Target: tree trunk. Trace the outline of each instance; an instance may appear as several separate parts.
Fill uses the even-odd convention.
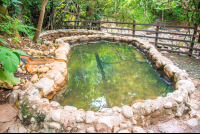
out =
[[[33,40],[34,44],[35,42],[36,44],[39,37],[39,33],[40,34],[43,22],[45,12],[45,8],[48,1],[49,0],[44,0],[41,8],[40,15],[37,27],[37,29],[34,36]]]

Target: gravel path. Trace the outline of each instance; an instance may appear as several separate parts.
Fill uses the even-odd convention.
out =
[[[162,54],[165,56],[172,61],[173,61],[174,64],[178,67],[183,70],[186,70],[189,75],[189,77],[190,77],[194,79],[199,79],[200,81],[200,59],[195,59],[197,58],[190,57],[186,55],[180,55],[169,53],[165,54]]]

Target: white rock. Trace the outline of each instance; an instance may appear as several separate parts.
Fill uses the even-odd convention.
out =
[[[195,87],[193,82],[186,80],[181,80],[177,82],[175,86],[175,89],[180,90],[184,90],[188,91],[188,94],[192,94],[195,90]]]
[[[113,113],[112,109],[109,109],[105,111],[105,113],[112,114]]]
[[[34,120],[33,116],[30,120],[30,122],[35,122],[35,118]]]
[[[98,112],[102,112],[102,113],[109,109],[110,108],[103,108],[99,110],[98,111]]]
[[[37,74],[34,74],[31,79],[31,82],[36,82],[38,78]]]
[[[12,104],[13,104],[18,100],[20,91],[19,90],[15,90],[10,94],[8,100],[9,98],[9,103]]]
[[[23,100],[25,95],[25,91],[21,91],[19,94],[19,101]]]
[[[60,129],[61,127],[62,126],[58,123],[54,122],[53,123],[49,123],[49,127],[55,129]]]
[[[79,130],[78,133],[86,133],[86,131],[84,130]]]
[[[126,105],[122,107],[122,112],[125,117],[126,118],[130,118],[134,115],[133,114],[132,110],[130,106],[128,106]]]
[[[187,73],[184,71],[181,71],[177,72],[174,76],[174,81],[176,82],[180,80],[188,80],[189,78],[188,77],[188,73]]]
[[[120,124],[120,129],[123,130],[121,129],[126,129],[127,128],[127,124]]]
[[[61,72],[59,71],[55,71],[54,75],[55,73],[55,81],[59,80],[62,76]]]
[[[131,133],[127,130],[121,130],[117,133]]]
[[[38,73],[45,73],[50,69],[47,67],[43,67],[38,69]]]
[[[194,118],[189,120],[188,119],[187,124],[193,127],[197,126],[198,124],[198,120]]]
[[[65,69],[63,68],[61,68],[59,69],[61,73],[64,73]]]
[[[78,109],[76,107],[70,106],[65,106],[64,109],[68,111],[76,111]]]
[[[183,112],[179,111],[174,115],[177,117],[181,117],[182,115],[182,113]]]
[[[133,133],[145,133],[145,131],[140,127],[133,127]]]
[[[118,107],[114,107],[112,108],[113,112],[119,112],[119,114],[122,110]]]
[[[120,122],[121,124],[121,119],[117,116],[103,116],[99,118],[97,123],[96,128],[98,132],[105,132],[108,131],[106,132],[111,132],[113,127],[115,127],[119,126]],[[106,130],[107,129],[109,130]]]
[[[37,96],[39,94],[39,90],[37,89],[31,89],[33,90],[29,90],[27,93],[31,96]]]
[[[181,70],[176,66],[172,64],[169,64],[165,66],[164,69],[165,74],[171,79],[175,78],[174,77],[174,74],[179,71]]]
[[[61,110],[54,110],[52,114],[52,120],[56,121],[54,122],[59,122],[60,120]]]
[[[50,102],[51,105],[55,107],[60,106],[60,104],[58,102],[54,101]]]
[[[49,73],[48,75],[50,79],[54,79],[55,78],[55,74],[53,73]]]
[[[9,128],[8,133],[19,133],[18,129],[17,124],[14,124]]]
[[[150,115],[151,113],[151,109],[149,108],[145,108],[145,113],[146,115]]]
[[[44,88],[44,84],[42,82],[38,82],[34,84],[34,87],[38,89],[43,89]]]
[[[27,129],[25,127],[21,126],[19,127],[19,131],[17,132],[22,133],[27,133]]]
[[[86,116],[86,123],[92,123],[94,121],[95,117],[94,112],[92,111],[87,111]]]
[[[157,59],[160,59],[162,55],[159,53],[155,53],[152,57],[153,61],[157,61]]]
[[[95,133],[96,132],[94,127],[90,127],[88,128],[87,128],[86,132],[89,133]]]
[[[45,98],[43,98],[38,101],[41,102],[45,104],[49,104],[49,100]]]
[[[16,70],[20,73],[22,73],[22,69],[20,68],[19,68]]]
[[[61,44],[63,45],[59,47],[55,52],[55,58],[57,59],[61,59],[67,61],[67,55],[70,51],[70,48],[68,43],[63,43],[65,44]]]
[[[184,97],[180,96],[177,98],[173,98],[176,102],[180,104],[182,101],[183,103],[183,98]]]
[[[149,51],[149,53],[151,56],[156,53],[159,53],[157,49],[155,48],[150,48]]]
[[[172,102],[166,102],[168,103],[164,104],[164,108],[168,109],[172,108]]]
[[[133,117],[131,120],[133,125],[136,125],[137,123],[137,122]]]
[[[40,100],[40,97],[36,96],[29,96],[28,99],[30,101],[35,101]]]
[[[113,129],[113,133],[115,133],[119,132],[120,128],[118,127],[114,127]]]
[[[54,91],[53,84],[54,86],[54,81],[50,79],[46,78],[41,78],[39,82],[39,83],[43,83],[44,86],[43,91],[44,97],[46,97],[51,93]]]
[[[76,122],[79,123],[83,123],[84,121],[83,117],[79,112],[76,116]]]

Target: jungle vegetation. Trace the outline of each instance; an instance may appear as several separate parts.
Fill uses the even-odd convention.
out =
[[[34,42],[37,42],[37,36],[41,29],[45,30],[60,29],[63,21],[72,20],[103,20],[108,21],[131,22],[134,20],[138,23],[153,23],[157,19],[164,21],[170,21],[175,20],[186,23],[186,25],[190,25],[196,23],[200,23],[200,0],[137,0],[0,0],[0,34],[21,38],[23,36],[29,36],[31,40],[33,40],[33,36],[37,30],[35,37]],[[14,13],[10,11],[7,11],[11,9],[14,10]]]
[[[3,36],[11,37],[13,40],[20,41],[26,37],[30,39],[33,43],[37,43],[39,36],[40,32],[44,30],[61,29],[64,21],[75,20],[113,21],[124,22],[133,22],[134,19],[138,23],[154,23],[158,20],[161,20],[162,24],[165,21],[179,21],[184,23],[189,26],[193,25],[195,23],[200,24],[200,0],[133,0],[0,0],[0,45],[5,47],[6,41],[1,38]],[[5,72],[10,74],[13,79],[13,74],[19,66],[20,60],[19,54],[25,55],[27,54],[2,47],[0,49],[1,56],[0,61],[0,67],[4,67],[5,71],[0,68],[0,72],[1,74],[0,79],[4,81],[5,77]],[[19,80],[15,80],[15,82],[11,81],[8,83],[19,83]],[[8,56],[6,61],[2,55]],[[88,25],[85,22],[84,25]]]

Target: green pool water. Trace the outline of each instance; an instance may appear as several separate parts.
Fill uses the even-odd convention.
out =
[[[70,106],[74,106],[80,109],[96,111],[102,108],[110,108],[116,106],[121,107],[119,106],[130,104],[135,100],[141,99],[145,100],[150,99],[155,99],[159,96],[166,96],[167,93],[173,91],[173,87],[162,79],[156,71],[154,71],[152,67],[148,62],[144,54],[139,51],[134,47],[123,44],[115,43],[102,42],[100,43],[90,43],[83,45],[79,45],[71,47],[71,51],[70,58],[68,62],[68,85],[62,93],[57,96],[56,95],[54,100],[59,102],[63,106],[69,105]]]

